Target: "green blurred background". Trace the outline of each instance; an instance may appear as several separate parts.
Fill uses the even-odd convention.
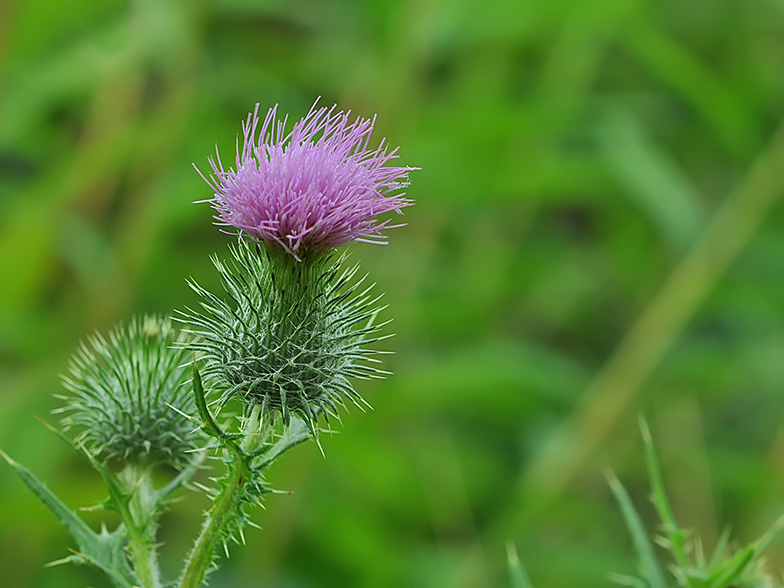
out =
[[[588,588],[608,585],[607,572],[634,573],[630,542],[602,471],[611,467],[626,484],[649,523],[654,527],[636,417],[643,412],[651,423],[677,517],[711,544],[727,524],[743,542],[753,540],[784,510],[784,141],[784,0],[320,0],[0,0],[0,447],[38,474],[74,508],[102,499],[100,480],[31,416],[49,418],[70,353],[85,335],[142,312],[168,312],[195,303],[185,277],[217,287],[208,254],[225,255],[230,238],[212,226],[209,206],[190,204],[211,194],[190,164],[203,168],[216,143],[230,161],[241,122],[257,101],[301,118],[317,96],[366,117],[378,112],[377,135],[400,147],[401,163],[423,168],[413,173],[406,227],[392,231],[388,247],[355,245],[352,255],[384,292],[396,337],[387,342],[391,379],[358,387],[375,410],[346,414],[340,433],[322,440],[327,459],[311,444],[296,448],[270,470],[269,482],[294,494],[271,496],[253,518],[264,530],[248,530],[247,542],[211,580],[211,587],[505,588],[506,540],[513,540],[537,587]],[[93,569],[42,565],[66,556],[73,543],[55,519],[5,466],[0,463],[0,582],[5,588],[108,586]],[[163,519],[164,567],[173,576],[207,505],[193,494]],[[784,566],[784,538],[770,548],[771,570]]]

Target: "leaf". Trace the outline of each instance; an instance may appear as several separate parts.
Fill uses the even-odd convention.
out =
[[[532,588],[530,581],[518,557],[514,543],[508,540],[507,545],[507,560],[509,573],[512,585],[513,588]]]
[[[733,581],[746,569],[753,559],[756,553],[756,546],[752,544],[745,547],[725,562],[715,571],[708,577],[706,585],[712,588],[728,588]]]
[[[653,492],[653,502],[661,519],[665,533],[669,542],[669,548],[679,568],[686,573],[690,567],[686,554],[684,531],[678,527],[675,521],[664,486],[650,431],[645,420],[641,416],[640,421],[640,427],[646,454],[646,460]]]
[[[645,577],[652,588],[666,588],[666,583],[652,546],[641,520],[627,492],[624,487],[612,472],[607,472],[608,482],[619,503],[634,543]]]
[[[120,527],[112,534],[104,529],[99,535],[95,533],[30,471],[0,450],[0,454],[14,469],[28,487],[55,515],[74,537],[79,549],[75,557],[67,558],[71,561],[82,561],[98,568],[104,572],[118,588],[131,588],[139,584],[125,557],[125,544],[124,527]]]
[[[694,242],[706,223],[706,215],[698,193],[676,163],[666,152],[654,145],[634,116],[620,109],[614,109],[606,115],[599,129],[598,138],[607,163],[630,198],[634,200],[658,227],[664,238],[677,252],[682,253]]]
[[[108,491],[110,500],[108,500],[103,504],[103,508],[112,509],[119,513],[127,523],[131,523],[132,519],[126,518],[127,514],[127,506],[130,499],[128,495],[123,489],[122,485],[115,474],[104,465],[97,460],[84,446],[77,445],[59,430],[41,418],[36,417],[39,421],[68,445],[72,449],[82,457],[86,459],[103,478]]]
[[[170,494],[182,486],[187,485],[190,480],[199,468],[206,456],[206,451],[199,451],[188,465],[183,468],[175,478],[160,490],[158,492],[157,498],[159,505],[165,504]]]
[[[259,460],[257,467],[261,468],[265,467],[271,463],[280,455],[287,450],[309,439],[312,436],[310,430],[304,422],[300,418],[293,417],[290,424],[281,437]]]
[[[236,445],[232,440],[232,436],[224,432],[215,421],[211,413],[207,404],[199,371],[196,363],[194,359],[193,366],[193,387],[195,402],[200,416],[202,420],[202,428],[205,433],[216,438],[237,454],[241,453]]]

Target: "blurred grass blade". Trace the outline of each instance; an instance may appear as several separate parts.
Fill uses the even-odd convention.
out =
[[[507,542],[507,559],[508,567],[512,588],[532,588],[527,575],[518,557],[514,543],[511,540]]]
[[[739,551],[725,562],[707,578],[706,585],[709,588],[729,588],[732,582],[739,577],[752,561],[756,553],[756,546],[752,544]]]
[[[16,143],[29,132],[60,102],[98,85],[107,72],[121,67],[132,59],[132,47],[122,42],[128,35],[128,26],[125,22],[119,21],[105,27],[92,37],[88,36],[73,45],[49,56],[38,63],[30,63],[25,75],[14,82],[0,98],[0,142],[7,144]],[[113,51],[106,47],[120,47]]]
[[[645,420],[641,416],[640,421],[641,432],[645,449],[646,461],[653,493],[653,502],[661,519],[663,527],[669,541],[669,547],[678,567],[686,573],[691,567],[686,556],[685,541],[685,533],[680,529],[675,521],[664,486],[649,428]]]
[[[770,139],[768,146],[758,155],[743,179],[715,214],[697,241],[667,279],[594,378],[573,411],[531,461],[522,478],[523,493],[515,507],[531,516],[559,498],[591,456],[605,440],[633,402],[641,393],[644,385],[679,338],[686,326],[749,241],[782,193],[784,182],[784,120]]]
[[[701,205],[700,197],[685,176],[663,150],[657,148],[645,134],[639,123],[631,113],[614,109],[602,119],[598,132],[599,143],[609,166],[626,192],[647,214],[675,251],[682,252],[695,241],[706,223],[706,215]]]
[[[642,580],[635,577],[612,573],[608,575],[608,579],[613,582],[619,584],[623,586],[628,586],[632,588],[649,588],[649,585]]]
[[[611,489],[617,499],[629,530],[642,567],[643,572],[651,588],[667,588],[663,573],[656,558],[653,547],[650,541],[639,516],[625,488],[613,473],[608,471],[606,475]]]
[[[633,55],[650,68],[664,83],[668,84],[699,112],[711,126],[728,151],[736,156],[747,157],[749,150],[757,146],[760,140],[760,128],[743,99],[743,93],[734,90],[700,61],[695,53],[645,20],[641,19],[633,26],[626,27],[622,40]]]
[[[68,530],[78,545],[79,551],[70,561],[87,563],[101,569],[118,588],[131,588],[138,584],[125,556],[125,539],[119,532],[109,533],[104,530],[101,534],[96,534],[31,472],[0,450],[0,454],[14,469],[28,487],[57,517]]]

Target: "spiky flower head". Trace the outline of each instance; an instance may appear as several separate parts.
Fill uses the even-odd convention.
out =
[[[353,387],[350,378],[373,378],[383,374],[371,365],[375,351],[365,347],[379,339],[374,335],[380,326],[372,323],[378,308],[375,299],[353,279],[357,268],[341,273],[339,260],[323,255],[298,261],[280,248],[264,248],[241,241],[232,249],[233,263],[226,264],[213,257],[227,298],[218,297],[192,282],[192,287],[202,298],[202,312],[191,311],[185,316],[197,336],[194,344],[208,389],[220,392],[219,404],[223,405],[234,397],[242,398],[246,416],[258,406],[269,422],[274,422],[277,414],[287,423],[292,415],[302,418],[314,432],[319,415],[336,415],[338,407],[347,399],[359,405],[364,403]]]
[[[244,141],[241,149],[237,143],[236,168],[224,169],[218,152],[216,159],[209,159],[214,174],[205,179],[214,190],[214,198],[210,200],[216,211],[217,224],[237,228],[263,243],[278,246],[298,259],[307,250],[324,251],[356,241],[383,242],[382,230],[393,227],[388,220],[378,220],[378,216],[391,211],[400,213],[402,208],[413,203],[398,191],[408,185],[408,172],[419,168],[387,166],[397,155],[397,148],[389,150],[383,141],[375,150],[368,147],[375,120],[357,118],[351,123],[350,112],[336,111],[336,106],[317,108],[317,101],[304,118],[295,124],[290,132],[286,133],[286,119],[277,120],[277,105],[269,110],[259,130],[258,104],[243,126]]]
[[[62,421],[65,429],[76,431],[76,441],[84,445],[91,454],[103,461],[115,458],[137,463],[167,463],[178,466],[192,459],[190,454],[199,444],[201,434],[188,417],[195,417],[196,411],[190,388],[191,362],[186,348],[189,337],[186,333],[175,334],[169,318],[148,316],[132,319],[126,326],[120,325],[111,332],[108,341],[98,332],[83,343],[71,359],[69,375],[62,377],[64,385],[74,395],[62,397],[67,403],[60,411],[66,414]]]

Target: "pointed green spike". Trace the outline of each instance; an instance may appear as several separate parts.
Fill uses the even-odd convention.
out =
[[[667,497],[650,430],[644,417],[640,416],[640,425],[646,456],[646,461],[652,486],[653,502],[661,519],[666,536],[670,543],[670,550],[679,568],[685,571],[691,568],[686,554],[685,541],[685,533],[676,523]]]
[[[619,480],[611,471],[607,471],[606,475],[609,484],[618,502],[630,533],[646,579],[652,588],[667,588],[663,573],[655,555],[653,547],[644,528],[643,524],[626,490]]]

